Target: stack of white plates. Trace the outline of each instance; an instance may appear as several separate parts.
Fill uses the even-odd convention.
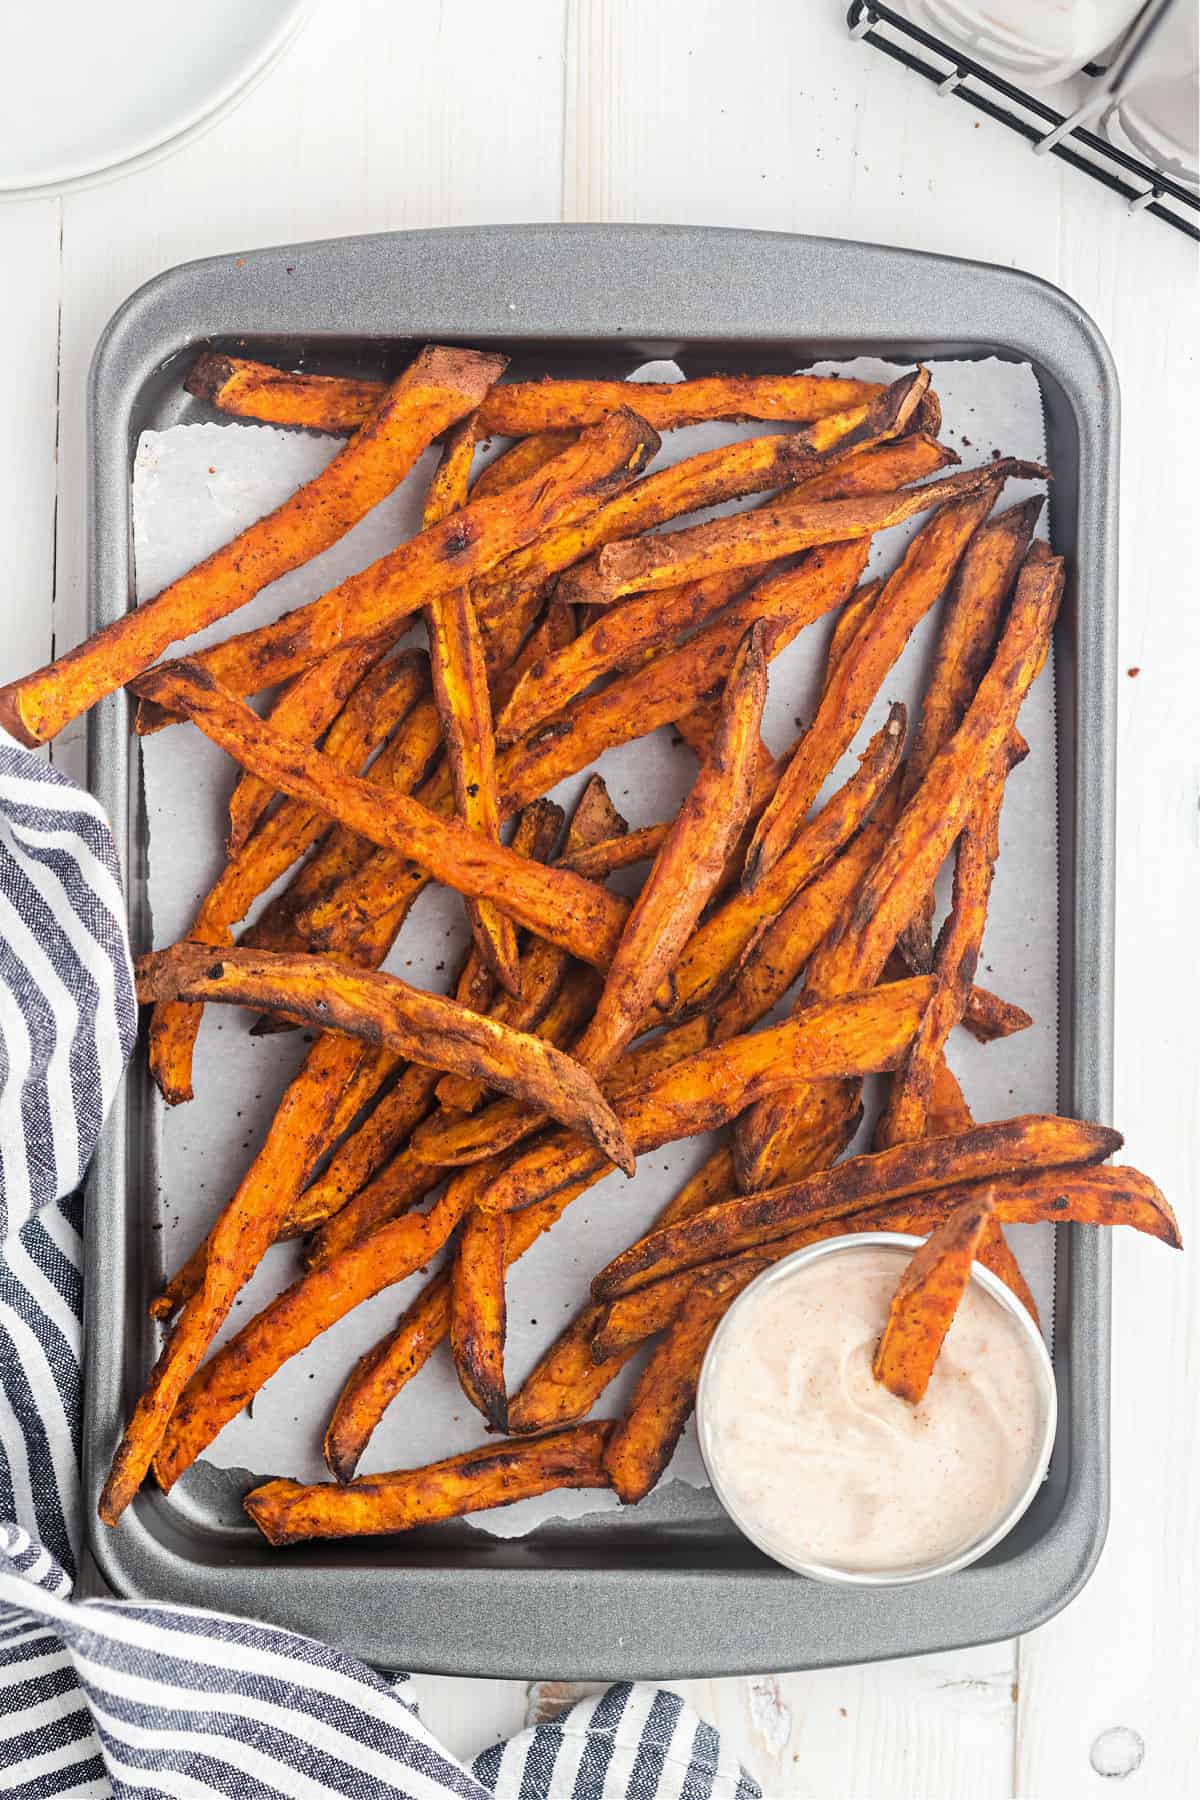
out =
[[[187,143],[243,98],[278,58],[302,24],[316,0],[4,0],[0,7],[0,70],[4,70],[0,114],[0,198],[55,193],[136,169]]]

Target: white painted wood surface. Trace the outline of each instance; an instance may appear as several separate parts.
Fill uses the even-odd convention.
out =
[[[1185,242],[1056,164],[1038,162],[1018,141],[845,38],[840,0],[433,0],[419,8],[382,0],[328,0],[282,62],[238,110],[186,150],[146,171],[69,197],[0,206],[0,531],[6,575],[0,674],[16,673],[81,635],[84,609],[84,399],[87,365],[102,324],[127,293],[159,270],[196,255],[282,241],[427,225],[564,218],[701,222],[827,233],[956,253],[1030,269],[1068,289],[1100,324],[1115,352],[1125,396],[1121,670],[1120,751],[1117,1115],[1135,1160],[1166,1187],[1187,1229],[1195,1217],[1200,995],[1193,928],[1200,887],[1200,625],[1192,542],[1197,499],[1196,266]],[[939,1796],[1087,1800],[1116,1782],[1137,1800],[1172,1800],[1196,1790],[1200,1760],[1197,1633],[1200,1311],[1196,1261],[1126,1237],[1116,1247],[1113,1523],[1098,1575],[1068,1612],[1021,1643],[839,1672],[683,1684],[690,1699],[730,1735],[772,1800],[939,1800]],[[419,1678],[424,1715],[455,1749],[469,1754],[563,1696],[519,1684]],[[79,773],[79,735],[55,753]]]

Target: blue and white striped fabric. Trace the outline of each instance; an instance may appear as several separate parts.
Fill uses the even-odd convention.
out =
[[[386,1678],[324,1645],[261,1625],[187,1609],[71,1598],[80,1540],[81,1202],[76,1191],[136,1035],[136,1007],[118,868],[106,822],[93,801],[0,732],[0,1794],[31,1800],[52,1796],[322,1800],[335,1795],[361,1800],[488,1800],[761,1800],[760,1791],[723,1752],[718,1735],[669,1691],[622,1683],[480,1756],[471,1772],[438,1746],[405,1698],[406,1676]]]

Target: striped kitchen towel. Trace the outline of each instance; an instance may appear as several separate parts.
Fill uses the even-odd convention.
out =
[[[80,1544],[81,1202],[77,1189],[136,1035],[136,1008],[118,865],[106,821],[93,800],[0,732],[0,1794],[32,1800],[50,1796],[229,1796],[231,1800],[276,1800],[275,1796],[487,1800],[757,1800],[761,1792],[723,1751],[718,1735],[670,1692],[624,1682],[480,1756],[471,1772],[438,1746],[405,1697],[406,1676],[386,1678],[327,1646],[258,1624],[187,1609],[70,1598]]]

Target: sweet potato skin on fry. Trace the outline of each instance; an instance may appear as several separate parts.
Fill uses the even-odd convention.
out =
[[[591,1335],[604,1309],[588,1302],[537,1362],[508,1407],[510,1434],[524,1436],[559,1427],[585,1418],[626,1360],[640,1347],[635,1343],[623,1356],[614,1356],[602,1367],[591,1355]]]
[[[915,1405],[923,1399],[944,1340],[950,1328],[971,1275],[971,1270],[981,1238],[992,1215],[992,1204],[986,1190],[981,1197],[956,1209],[913,1255],[904,1270],[890,1305],[887,1320],[873,1359],[873,1375],[890,1393]]]
[[[423,448],[476,403],[504,366],[504,359],[464,350],[434,348],[424,351],[382,398],[379,407],[331,464],[273,512],[251,526],[151,600],[142,603],[45,668],[0,690],[0,719],[25,743],[45,742],[98,699],[142,671],[170,646],[233,612],[264,587],[333,544],[403,479]]]
[[[319,958],[238,949],[222,953],[218,961],[207,946],[185,943],[141,958],[137,970],[139,996],[144,999],[175,998],[218,1000],[284,1012],[320,1029],[344,1031],[374,1044],[385,1044],[403,1056],[479,1078],[536,1105],[567,1122],[602,1141],[629,1174],[634,1161],[613,1114],[585,1070],[540,1039],[514,1031],[451,1000],[413,988],[395,977],[357,970]]]
[[[608,1487],[602,1458],[610,1426],[598,1422],[517,1444],[490,1445],[426,1467],[363,1478],[343,1486],[319,1484],[307,1487],[281,1478],[258,1487],[246,1497],[244,1508],[271,1545],[279,1547],[309,1539],[393,1533],[524,1499],[559,1488]]]
[[[1098,1162],[1121,1147],[1120,1134],[1106,1127],[1047,1116],[1025,1115],[943,1138],[902,1145],[885,1152],[855,1157],[789,1185],[739,1198],[649,1236],[614,1260],[592,1283],[597,1298],[609,1298],[643,1286],[665,1274],[759,1246],[804,1225],[845,1218],[866,1207],[950,1187],[953,1183],[1000,1178],[1024,1169],[1064,1169]],[[1006,1217],[997,1198],[997,1218]]]

